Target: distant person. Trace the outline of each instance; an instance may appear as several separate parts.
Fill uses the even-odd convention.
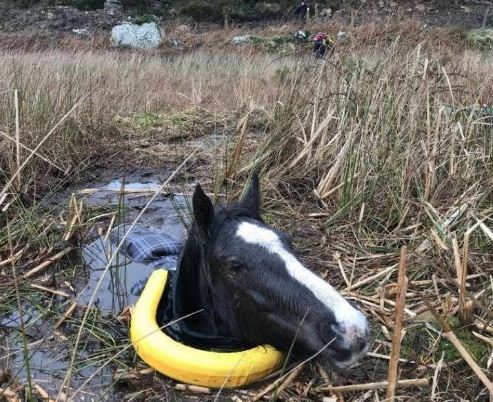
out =
[[[296,7],[295,11],[295,15],[297,19],[301,20],[305,19],[308,12],[309,7],[307,3],[305,1],[301,1],[301,3]]]
[[[313,52],[316,58],[324,58],[325,56],[328,44],[331,44],[331,42],[329,38],[328,39],[328,34],[324,32],[320,32],[318,33],[312,37],[313,44]]]

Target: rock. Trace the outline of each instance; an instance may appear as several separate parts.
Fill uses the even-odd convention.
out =
[[[423,4],[417,4],[415,7],[416,10],[421,12],[425,12],[426,10],[426,6]]]
[[[343,44],[345,43],[349,43],[350,41],[350,37],[348,33],[341,31],[337,33],[337,40],[338,42]]]
[[[461,5],[460,7],[464,13],[471,13],[472,11],[472,9],[471,8],[467,6]]]
[[[325,8],[321,10],[320,15],[322,17],[330,17],[332,14],[332,9],[330,8]]]
[[[296,40],[305,41],[309,36],[306,31],[302,30],[298,30],[294,35],[294,37]]]
[[[111,40],[114,45],[119,46],[127,46],[135,48],[150,49],[155,48],[160,45],[162,40],[159,28],[156,23],[153,22],[140,25],[130,24],[127,23],[113,27],[111,35]]]
[[[177,40],[179,39],[173,38],[169,40],[169,42],[172,47],[176,48],[181,46],[182,45],[181,41]]]
[[[90,32],[86,29],[72,29],[72,32],[76,35],[80,37],[87,38],[91,38],[91,36]]]
[[[251,42],[251,36],[249,35],[240,35],[242,36],[237,36],[233,37],[232,42],[235,45],[241,45],[246,44]]]

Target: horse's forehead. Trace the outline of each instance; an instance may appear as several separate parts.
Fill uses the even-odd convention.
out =
[[[283,247],[283,245],[279,237],[276,232],[264,226],[261,226],[251,222],[247,221],[241,221],[236,231],[236,236],[242,239],[244,242],[252,244],[260,245],[268,249]]]

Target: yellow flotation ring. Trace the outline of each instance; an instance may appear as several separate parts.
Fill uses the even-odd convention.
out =
[[[165,288],[168,272],[162,268],[153,272],[133,310],[131,322],[130,335],[132,343],[138,355],[150,366],[166,376],[185,383],[215,388],[232,388],[248,384],[259,380],[270,374],[280,367],[284,360],[283,354],[270,346],[265,345],[238,352],[215,352],[202,350],[186,346],[174,340],[162,331],[156,321],[157,308]]]

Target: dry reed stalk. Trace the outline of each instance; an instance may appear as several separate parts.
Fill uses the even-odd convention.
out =
[[[443,366],[444,353],[442,351],[442,355],[441,358],[436,366],[433,378],[432,386],[431,390],[431,394],[430,398],[433,402],[436,398],[436,390],[438,385],[438,381],[439,375]]]
[[[50,397],[48,393],[40,386],[38,384],[34,384],[34,387],[36,392],[42,400],[44,402],[55,402],[55,400],[51,398]]]
[[[340,393],[341,392],[351,392],[360,391],[375,390],[384,389],[388,388],[389,382],[387,381],[381,381],[383,382],[378,382],[359,384],[340,386],[327,386],[318,388],[319,391]],[[419,387],[424,387],[429,385],[429,378],[422,378],[420,379],[413,379],[399,380],[396,384],[396,388]]]
[[[484,322],[480,320],[475,319],[473,322],[474,326],[481,331],[483,331],[493,335],[493,325],[490,323]]]
[[[339,173],[347,154],[350,150],[353,138],[354,132],[355,131],[351,131],[345,139],[345,143],[340,150],[337,156],[335,161],[327,173],[320,181],[318,185],[316,190],[317,194],[319,194],[321,199],[326,199],[332,192],[332,184],[335,179]]]
[[[24,161],[18,168],[7,182],[4,187],[0,192],[0,198],[2,198],[7,192],[9,188],[12,184],[17,178],[22,170],[36,153],[38,152],[41,147],[51,136],[65,121],[76,109],[88,95],[84,96],[77,102],[75,104],[49,131],[41,140],[29,155]]]
[[[54,329],[57,329],[68,317],[72,315],[72,314],[75,310],[77,306],[77,302],[74,301],[67,309],[63,314],[62,316],[57,322],[54,327]]]
[[[61,297],[70,298],[70,295],[65,292],[58,290],[53,289],[36,284],[31,284],[30,286],[35,289],[44,291],[48,293],[61,296]]]
[[[388,374],[388,378],[387,397],[390,401],[394,401],[398,374],[398,366],[400,354],[401,342],[401,336],[403,324],[404,310],[406,300],[407,282],[406,269],[407,271],[407,247],[403,246],[401,249],[397,288],[394,328],[391,351]]]
[[[83,203],[82,199],[78,205],[77,200],[73,193],[69,203],[70,213],[72,216],[71,220],[69,224],[66,232],[63,238],[64,241],[68,241],[73,235],[75,231],[74,228],[77,222],[80,224],[82,223],[82,213]]]
[[[309,155],[313,147],[315,142],[319,137],[322,132],[327,128],[330,121],[334,119],[335,110],[329,110],[327,115],[319,126],[315,131],[314,128],[315,121],[312,122],[312,128],[310,138],[304,145],[303,149],[299,152],[295,159],[289,164],[289,169],[291,169],[297,165],[300,160]],[[330,142],[334,141],[341,135],[338,132]],[[313,118],[315,119],[316,114],[314,111]],[[324,144],[322,145],[325,147],[328,145]]]
[[[22,280],[33,276],[37,274],[47,268],[52,264],[67,254],[75,248],[72,247],[67,247],[50,258],[29,271],[22,276]]]
[[[489,228],[481,221],[479,221],[476,217],[475,219],[477,220],[480,227],[483,231],[486,236],[489,237],[490,240],[493,241],[493,233],[490,228]]]
[[[462,259],[461,274],[459,278],[459,316],[462,322],[466,324],[472,320],[472,309],[468,307],[466,300],[466,287],[468,267],[469,241],[469,231],[466,231],[464,236],[463,251]]]
[[[351,285],[347,290],[350,291],[357,289],[360,287],[372,282],[377,279],[393,271],[393,270],[399,265],[395,264],[391,266],[384,269],[384,270],[380,271],[375,274],[368,277],[358,282]]]
[[[296,378],[305,366],[302,364],[298,366],[297,366],[275,390],[273,393],[272,398],[276,399],[278,395],[282,393]]]
[[[21,160],[20,134],[20,125],[19,108],[18,91],[16,88],[14,91],[15,114],[16,140],[16,170],[20,172]],[[16,181],[16,189],[19,193],[21,190],[21,175],[19,174]]]
[[[109,236],[110,235],[113,228],[113,226],[116,220],[116,216],[115,213],[112,217],[109,225],[105,236],[104,239],[105,243],[108,240]]]
[[[237,128],[237,133],[239,130],[239,136],[232,153],[229,165],[226,170],[224,175],[225,179],[229,180],[234,177],[238,168],[240,161],[243,147],[245,142],[249,121],[252,110],[250,110],[240,121]]]
[[[373,352],[368,352],[366,355],[366,356],[379,359],[386,360],[390,360],[391,358],[391,356],[386,355]],[[402,363],[410,363],[411,361],[407,359],[403,358],[399,358],[398,361]]]
[[[347,286],[347,288],[350,288],[351,284],[347,276],[344,268],[341,261],[339,252],[335,252],[337,253],[334,253],[334,258],[338,264],[340,270],[344,280]]]
[[[5,387],[7,388],[0,388],[0,397],[5,399],[6,401],[7,402],[21,402],[21,398],[9,387]]]
[[[493,347],[493,338],[490,338],[478,333],[474,331],[472,331],[472,334],[479,339],[483,340],[484,342],[488,344],[492,347]]]
[[[66,232],[63,238],[64,241],[68,241],[72,236],[74,232],[74,227],[78,219],[78,216],[75,214],[73,214],[72,218],[69,224]]]
[[[178,391],[185,391],[198,394],[210,394],[211,390],[208,388],[200,386],[184,384],[176,384],[174,388]]]
[[[294,379],[299,372],[304,366],[303,362],[292,370],[292,371],[285,374],[280,377],[267,386],[261,391],[250,399],[250,402],[255,402],[261,399],[267,395],[269,393],[274,390],[279,386],[280,387],[285,380],[290,377],[293,373],[297,373],[296,374],[293,378]]]
[[[25,250],[25,248],[23,248],[13,255],[2,261],[0,261],[0,267],[1,267],[10,263],[15,263],[21,256]]]
[[[68,173],[67,171],[48,159],[39,153],[35,152],[30,148],[20,142],[19,145],[21,148],[29,152],[33,153],[42,160],[49,164],[58,170],[66,174]],[[4,132],[0,130],[0,135],[9,140],[15,143],[16,143],[17,140]],[[1,201],[0,204],[1,206]]]

